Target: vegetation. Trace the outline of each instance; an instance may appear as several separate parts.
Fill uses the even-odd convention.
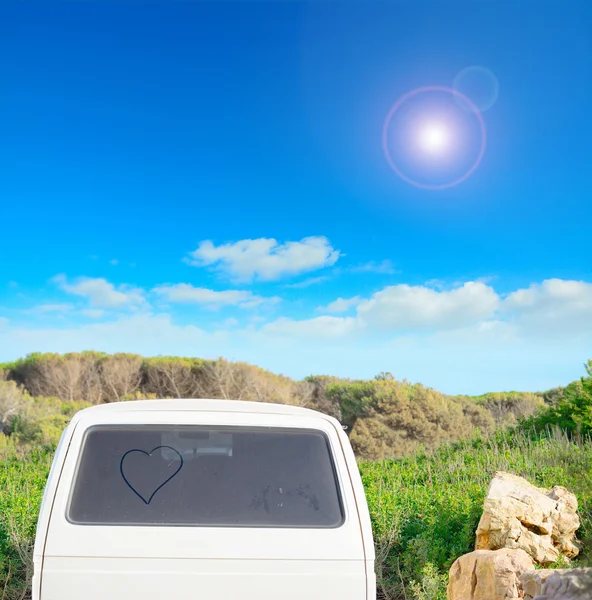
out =
[[[522,428],[526,431],[536,434],[542,431],[557,428],[565,432],[571,437],[588,437],[592,435],[592,359],[585,365],[587,377],[582,377],[580,381],[574,382],[567,386],[548,409],[534,414],[523,422]]]
[[[8,438],[0,437],[0,519],[0,599],[5,600],[23,600],[30,597],[30,583],[32,575],[32,559],[36,522],[45,483],[53,455],[53,449],[41,446],[25,452]]]
[[[584,544],[584,551],[575,564],[589,564],[592,557],[592,483],[589,478],[592,467],[592,443],[584,440],[575,441],[560,433],[545,435],[534,441],[517,430],[485,439],[477,436],[470,440],[446,445],[433,453],[419,452],[411,457],[373,462],[361,461],[360,467],[371,512],[377,553],[377,572],[379,576],[379,589],[384,599],[444,600],[448,570],[456,558],[474,549],[475,531],[482,512],[484,499],[491,479],[497,470],[512,472],[539,486],[563,485],[577,495],[582,525],[578,533]]]
[[[34,355],[0,368],[0,599],[7,600],[27,599],[32,568],[32,546],[39,507],[55,446],[66,423],[77,410],[95,403],[128,398],[205,396],[291,403],[316,408],[337,417],[348,426],[348,434],[357,453],[372,517],[376,545],[379,592],[385,600],[444,600],[448,568],[457,557],[473,549],[475,531],[489,482],[497,469],[513,472],[540,486],[564,485],[578,496],[582,525],[579,534],[585,548],[577,564],[592,563],[592,442],[592,362],[587,362],[587,376],[565,387],[537,394],[521,393],[487,394],[476,398],[447,396],[418,384],[395,380],[390,374],[382,374],[370,381],[351,381],[320,375],[298,382],[240,363],[169,357],[146,359],[133,355],[80,354]]]
[[[36,404],[34,411],[45,411],[45,418],[50,422],[52,412],[59,423],[78,402],[94,404],[125,399],[205,397],[223,399],[237,399],[298,405],[318,409],[339,419],[347,426],[354,449],[361,458],[379,459],[413,454],[420,447],[436,449],[440,444],[465,438],[478,429],[487,436],[497,428],[515,425],[518,419],[532,415],[545,402],[542,396],[530,393],[489,394],[475,398],[445,395],[422,385],[396,380],[390,373],[384,373],[369,381],[355,381],[326,376],[312,376],[300,382],[244,363],[234,363],[221,358],[211,361],[193,358],[171,357],[144,358],[137,355],[84,352],[65,354],[32,354],[23,359],[0,366],[0,382],[8,380],[0,390],[0,421],[3,431],[17,432],[11,422],[22,419],[23,407]],[[56,399],[66,404],[64,409]]]

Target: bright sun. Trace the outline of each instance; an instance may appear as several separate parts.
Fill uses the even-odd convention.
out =
[[[446,149],[449,143],[449,133],[443,125],[436,123],[434,123],[423,126],[419,133],[419,143],[422,149],[430,153],[438,153]]]

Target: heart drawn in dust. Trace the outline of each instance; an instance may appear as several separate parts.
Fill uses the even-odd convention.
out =
[[[179,473],[183,465],[183,457],[177,450],[169,446],[160,445],[148,452],[138,449],[133,449],[126,452],[122,457],[120,463],[120,472],[123,479],[132,492],[136,495],[147,505],[150,503],[157,492]],[[153,482],[151,487],[147,490],[142,489],[138,490],[140,483],[138,477],[142,476],[131,468],[133,467],[137,468],[140,464],[137,459],[143,456],[142,461],[155,461],[160,459],[153,452],[162,448],[166,448],[171,450],[179,456],[179,464],[175,471],[169,475],[168,472],[162,474],[162,477]],[[134,456],[136,457],[133,466],[129,460]],[[160,467],[160,463],[153,463]],[[135,479],[137,483],[131,483]],[[151,464],[144,462],[143,469],[145,464]],[[170,461],[167,466],[170,466]]]

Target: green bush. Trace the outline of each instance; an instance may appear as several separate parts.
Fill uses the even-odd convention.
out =
[[[592,533],[592,483],[588,475],[592,470],[592,443],[572,440],[563,435],[544,438],[534,441],[523,435],[515,433],[495,436],[488,440],[477,438],[464,442],[447,445],[432,454],[419,453],[407,458],[359,463],[371,513],[377,553],[377,569],[380,589],[384,598],[392,599],[407,598],[438,600],[445,597],[445,578],[453,560],[474,549],[475,533],[489,484],[496,471],[507,471],[524,477],[535,485],[546,487],[562,484],[577,495],[582,525],[578,533],[586,544],[579,562],[586,564],[590,559],[590,537]]]
[[[62,432],[74,413],[90,405],[85,402],[64,402],[57,398],[29,398],[27,402],[11,421],[8,432],[15,442],[21,445],[27,445],[48,446],[57,445]]]
[[[473,549],[476,529],[488,486],[496,470],[512,472],[541,487],[563,485],[577,495],[582,525],[578,533],[584,549],[576,564],[592,565],[592,371],[592,361],[587,362],[587,377],[545,397],[546,408],[540,408],[544,396],[523,393],[487,394],[477,398],[449,397],[421,385],[399,382],[386,373],[371,381],[349,381],[326,377],[308,378],[297,391],[303,404],[315,406],[343,418],[358,458],[370,509],[377,552],[376,566],[379,590],[385,600],[444,600],[448,571],[454,559]],[[3,374],[19,374],[33,386],[34,374],[45,373],[44,385],[64,385],[69,392],[60,398],[32,397],[13,381],[0,381],[0,565],[0,600],[21,600],[27,597],[32,571],[31,560],[37,514],[55,446],[64,427],[75,412],[91,403],[66,400],[81,380],[66,378],[93,364],[100,364],[99,376],[115,390],[110,395],[131,398],[163,396],[165,382],[174,380],[176,390],[183,384],[188,395],[196,382],[220,393],[211,397],[237,397],[238,391],[244,398],[296,402],[291,381],[239,363],[193,361],[164,357],[142,361],[136,356],[86,353],[79,355],[34,355],[13,365],[3,365]],[[139,390],[136,383],[140,367],[143,377],[152,382]],[[97,390],[97,378],[89,378],[88,390]],[[501,429],[519,419],[516,429]],[[226,381],[232,381],[233,389],[226,389]],[[371,461],[386,456],[402,457]],[[454,442],[461,436],[469,441]]]
[[[24,455],[14,443],[2,434],[0,440],[0,511],[0,587],[2,600],[20,600],[28,596],[32,574],[32,556],[35,531],[38,513],[53,454],[53,448],[37,448]]]
[[[361,460],[359,464],[370,508],[377,553],[378,584],[384,598],[391,600],[444,600],[448,569],[457,557],[473,549],[476,529],[489,483],[496,470],[513,472],[540,486],[564,485],[578,496],[582,526],[578,533],[586,546],[578,562],[585,565],[590,558],[590,539],[592,532],[592,483],[588,475],[592,470],[592,444],[587,441],[570,439],[564,435],[544,438],[534,441],[525,436],[514,433],[446,445],[434,453],[419,452],[410,457],[373,462]],[[36,518],[52,456],[52,447],[36,448],[25,452],[7,436],[0,436],[0,484],[5,492],[0,495],[0,589],[6,588],[5,600],[21,599],[31,574],[31,551],[34,538]]]
[[[325,393],[332,404],[340,407],[342,422],[347,426],[351,443],[357,456],[372,459],[409,455],[423,447],[434,450],[444,443],[472,436],[477,429],[486,434],[492,433],[497,425],[490,411],[475,400],[461,397],[451,397],[419,384],[398,381],[384,374],[371,381],[342,381],[327,385]]]
[[[522,430],[536,433],[547,430],[558,429],[566,432],[571,436],[592,436],[592,360],[588,360],[585,366],[587,376],[582,377],[580,381],[574,382],[567,386],[552,405],[540,411],[535,415],[522,421],[519,426]]]
[[[484,435],[498,428],[515,426],[517,419],[529,417],[538,407],[546,402],[553,404],[564,394],[563,388],[535,394],[526,392],[491,393],[476,397],[449,396],[421,385],[398,380],[390,373],[381,373],[369,381],[352,380],[318,375],[299,381],[263,370],[253,365],[222,359],[208,360],[192,357],[162,356],[147,358],[135,354],[86,351],[78,353],[33,353],[14,362],[0,365],[0,384],[4,378],[32,397],[58,398],[66,403],[81,400],[93,404],[140,398],[206,398],[237,399],[298,405],[316,409],[336,417],[347,426],[351,442],[358,455],[372,460],[412,454],[422,446],[433,450],[443,443],[469,437],[478,429]],[[0,418],[3,403],[0,393]]]

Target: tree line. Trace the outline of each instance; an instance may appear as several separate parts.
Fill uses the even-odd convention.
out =
[[[168,356],[149,358],[127,353],[109,354],[90,351],[64,354],[35,353],[14,362],[0,365],[0,424],[3,435],[19,437],[23,442],[42,443],[47,438],[53,439],[58,431],[74,412],[84,406],[123,400],[163,398],[195,398],[232,399],[289,404],[316,409],[335,417],[342,422],[359,457],[371,459],[409,455],[421,447],[431,450],[442,444],[471,436],[477,429],[483,436],[534,415],[545,403],[556,404],[564,392],[563,387],[543,393],[518,392],[492,393],[477,397],[446,395],[425,386],[395,379],[390,373],[381,373],[371,380],[353,380],[327,376],[311,376],[299,381],[241,362],[232,362],[222,358],[214,360]]]

